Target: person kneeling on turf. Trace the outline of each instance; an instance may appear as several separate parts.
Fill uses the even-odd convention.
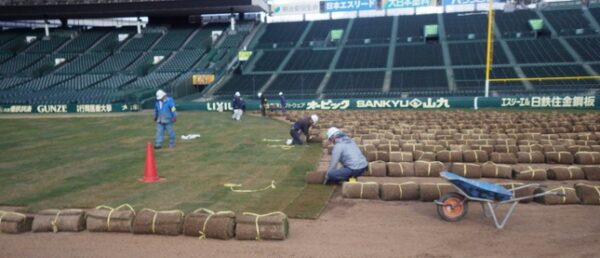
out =
[[[294,145],[302,145],[303,143],[302,139],[300,139],[300,132],[301,132],[306,136],[306,140],[310,139],[309,134],[309,130],[312,125],[317,123],[318,119],[318,115],[314,114],[309,117],[305,117],[298,120],[293,124],[290,131],[290,135],[292,136],[292,140],[291,144]]]
[[[331,183],[336,183],[346,181],[351,177],[357,177],[362,175],[368,166],[367,160],[353,140],[336,127],[331,127],[327,133],[328,140],[334,144],[331,158],[327,173],[325,177],[324,184]],[[337,168],[338,163],[342,164],[341,168]]]

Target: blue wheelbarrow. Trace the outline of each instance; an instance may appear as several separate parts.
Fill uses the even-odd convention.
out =
[[[450,222],[456,222],[461,220],[468,213],[468,201],[480,202],[485,217],[492,217],[495,224],[498,229],[502,229],[505,225],[519,202],[519,201],[547,195],[562,195],[562,193],[550,192],[544,192],[528,196],[513,198],[513,191],[529,187],[539,187],[539,184],[529,184],[517,187],[513,189],[506,189],[499,185],[478,180],[468,179],[446,171],[439,175],[453,184],[458,191],[445,194],[435,201],[437,205],[437,214],[444,220]],[[511,205],[501,223],[496,213],[498,207],[504,204],[509,204]]]

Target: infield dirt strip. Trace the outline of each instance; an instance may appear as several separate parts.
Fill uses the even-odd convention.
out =
[[[484,218],[480,206],[472,204],[465,219],[457,223],[448,223],[438,219],[434,203],[410,202],[392,202],[342,199],[339,187],[324,212],[318,220],[290,220],[290,234],[288,239],[283,241],[244,241],[232,240],[224,241],[183,236],[176,237],[109,233],[27,233],[16,235],[0,234],[0,257],[217,257],[600,257],[600,210],[598,206],[573,205],[547,206],[534,203],[519,205],[504,230],[497,230],[490,219]]]

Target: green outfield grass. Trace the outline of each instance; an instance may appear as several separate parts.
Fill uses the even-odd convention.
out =
[[[202,207],[218,210],[249,211],[261,213],[284,210],[291,217],[316,218],[327,202],[334,187],[328,186],[307,186],[304,182],[304,173],[315,169],[321,153],[321,147],[317,144],[306,147],[297,147],[287,150],[267,145],[280,143],[261,141],[265,139],[288,139],[289,124],[267,118],[244,116],[241,122],[231,121],[229,113],[180,112],[175,128],[178,137],[176,149],[163,149],[155,151],[158,173],[167,179],[161,183],[147,184],[138,182],[144,171],[146,144],[154,139],[155,125],[150,114],[137,114],[120,117],[91,117],[24,119],[3,119],[0,134],[0,204],[29,206],[32,211],[48,208],[80,207],[85,208],[106,205],[116,206],[123,203],[128,203],[139,209],[146,207],[154,209],[180,209],[186,212]],[[272,179],[276,181],[276,188],[257,193],[235,193],[222,185],[226,183],[242,184],[242,189],[258,189],[269,185]],[[190,141],[182,141],[179,136],[198,132],[202,138]]]

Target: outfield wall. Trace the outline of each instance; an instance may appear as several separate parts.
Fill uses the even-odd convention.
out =
[[[600,109],[600,104],[596,100],[596,96],[515,96],[511,97],[463,97],[411,98],[394,98],[372,99],[367,98],[353,99],[325,99],[321,100],[311,99],[287,100],[287,110],[345,110],[368,109],[452,109],[456,108],[469,109],[489,108],[502,109],[527,108],[552,109]],[[0,105],[0,113],[99,113],[139,111],[141,107],[137,104],[111,103],[113,104],[68,104],[46,105]],[[180,111],[190,110],[211,111],[232,111],[232,101],[211,101],[209,102],[178,102],[176,108]],[[249,100],[247,104],[247,110],[259,110],[259,100]],[[279,109],[279,100],[269,102],[269,106]]]

